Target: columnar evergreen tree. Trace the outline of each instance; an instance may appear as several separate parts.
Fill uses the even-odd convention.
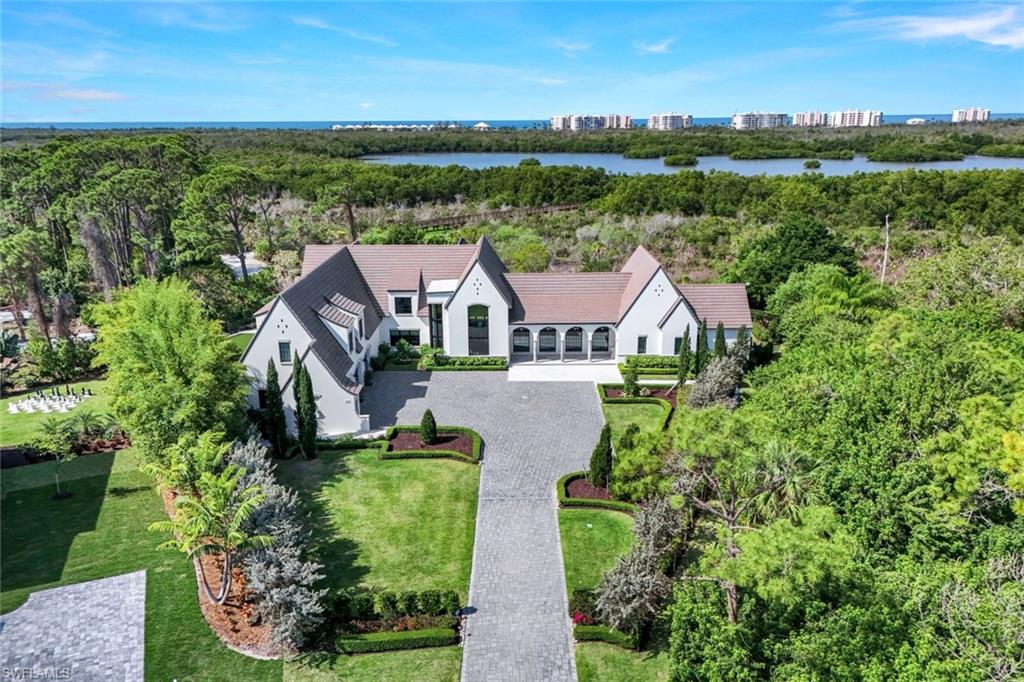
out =
[[[637,396],[639,394],[638,375],[636,368],[632,367],[627,367],[623,374],[624,381],[623,390],[626,396],[633,397]]]
[[[707,366],[709,359],[709,353],[707,337],[707,325],[706,318],[700,322],[698,329],[698,334],[696,346],[694,374],[698,374]]]
[[[294,360],[291,382],[296,415],[296,428],[298,431],[298,416],[300,411],[301,391],[301,377],[305,370],[300,357],[296,356]]]
[[[689,373],[692,360],[692,352],[690,348],[690,326],[687,324],[680,346],[678,360],[677,379],[681,385],[687,380]]]
[[[317,421],[317,411],[310,374],[304,367],[299,382],[299,397],[297,414],[298,418],[298,435],[301,448],[306,459],[313,459],[317,456],[316,443],[318,426]]]
[[[425,445],[433,445],[437,440],[437,427],[436,422],[431,410],[427,409],[423,414],[420,425],[420,433],[421,439]]]
[[[594,486],[599,487],[607,487],[611,473],[612,463],[611,434],[610,426],[605,424],[600,434],[599,439],[592,453],[587,480]]]
[[[268,439],[271,444],[274,456],[279,457],[283,456],[288,439],[284,408],[276,365],[273,359],[269,359],[267,364],[265,409],[266,417],[265,421]]]
[[[751,342],[750,333],[746,326],[742,326],[738,329],[735,342],[729,352],[734,356],[741,359],[744,363],[749,359]]]
[[[720,320],[716,328],[714,348],[713,354],[715,358],[725,357],[728,348],[726,340],[724,325]]]

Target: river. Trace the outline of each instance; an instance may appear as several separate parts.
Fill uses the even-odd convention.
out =
[[[514,166],[527,157],[538,159],[542,165],[576,165],[602,168],[611,173],[633,174],[672,174],[682,169],[674,167],[666,167],[661,159],[631,159],[609,153],[491,153],[456,152],[452,153],[408,153],[379,155],[363,157],[365,161],[390,165],[411,164],[436,166],[459,165],[474,169],[502,166]],[[872,162],[860,155],[851,160],[821,160],[821,168],[814,171],[830,176],[844,176],[859,172],[901,170],[911,168],[941,170],[987,169],[1024,169],[1024,159],[980,156],[967,156],[963,161],[946,161],[911,163]],[[726,156],[699,157],[699,164],[688,169],[706,171],[714,170],[731,172],[743,175],[794,175],[806,172],[803,159],[733,160]]]

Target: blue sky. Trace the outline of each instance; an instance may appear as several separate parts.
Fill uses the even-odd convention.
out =
[[[4,1],[2,9],[3,120],[10,121],[144,121],[466,119],[530,119],[575,112],[647,114],[671,110],[700,116],[725,116],[739,110],[874,108],[890,113],[945,113],[956,107],[980,105],[998,112],[1024,112],[1024,3],[822,3],[499,3],[489,4],[359,3],[55,3]]]

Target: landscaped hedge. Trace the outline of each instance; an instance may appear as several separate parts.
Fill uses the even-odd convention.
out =
[[[451,433],[458,433],[472,437],[472,456],[467,456],[454,450],[429,449],[417,450],[389,451],[386,444],[381,449],[380,458],[385,459],[448,458],[475,464],[480,461],[482,446],[482,440],[478,433],[466,427],[437,425],[438,434]],[[412,432],[419,433],[420,425],[397,425],[388,428],[386,436],[387,441],[391,441],[398,432]]]
[[[573,630],[574,638],[578,641],[600,641],[616,645],[627,649],[634,650],[638,649],[636,640],[631,636],[621,631],[602,625],[576,625]]]
[[[424,355],[421,365],[424,370],[433,371],[502,371],[507,370],[508,366],[507,358],[499,356],[450,356],[438,354]]]
[[[346,450],[377,449],[387,445],[387,441],[378,439],[374,440],[362,439],[356,439],[349,437],[340,437],[333,439],[317,439],[317,446],[318,450]]]
[[[649,367],[645,367],[641,368],[637,367],[631,367],[641,376],[668,376],[675,377],[677,374],[677,368]],[[625,374],[628,365],[620,363],[618,367],[620,374]]]
[[[370,590],[355,588],[336,590],[331,607],[331,615],[337,620],[343,622],[358,620],[391,619],[407,616],[452,616],[460,606],[460,596],[455,590],[430,590],[412,591]]]
[[[336,648],[339,653],[352,654],[369,653],[454,645],[458,643],[458,637],[456,631],[446,627],[398,632],[385,632],[361,634],[344,634],[337,637],[336,642]]]
[[[664,399],[652,396],[623,397],[608,397],[606,394],[606,389],[624,389],[624,384],[598,384],[597,387],[600,399],[602,403],[613,404],[632,404],[643,403],[660,405],[663,409],[663,413],[659,428],[660,431],[665,429],[669,421],[673,409],[671,403]]]
[[[631,514],[636,511],[636,506],[630,503],[621,501],[589,498],[576,498],[568,496],[568,484],[575,480],[586,477],[586,472],[579,471],[567,474],[558,480],[556,487],[559,505],[565,508],[602,508]]]
[[[678,357],[674,355],[670,356],[658,355],[629,355],[625,361],[625,366],[639,370],[654,369],[670,369],[674,374],[678,367]]]

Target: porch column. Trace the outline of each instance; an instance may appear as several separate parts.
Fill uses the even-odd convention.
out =
[[[536,334],[531,332],[531,336],[532,342],[531,344],[532,348],[533,362],[536,363],[538,359],[538,353],[539,333]]]
[[[565,346],[565,333],[559,333],[556,329],[556,333],[559,339],[560,361],[564,362]]]
[[[587,358],[588,362],[592,361],[592,338],[593,332],[589,330],[587,332]]]

